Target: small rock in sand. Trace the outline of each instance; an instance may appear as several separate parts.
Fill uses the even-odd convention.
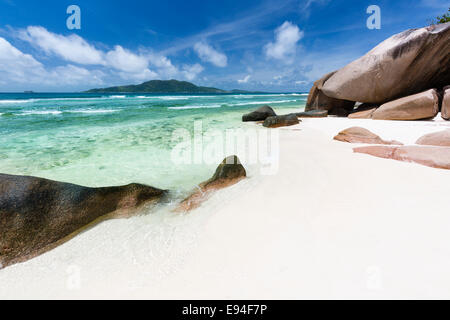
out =
[[[192,210],[200,206],[209,196],[211,192],[233,185],[246,177],[246,171],[236,155],[225,158],[217,168],[213,176],[208,180],[202,183],[198,186],[198,190],[182,201],[175,211],[178,212],[184,212]]]
[[[272,128],[276,128],[285,126],[289,126],[298,124],[300,122],[296,114],[287,114],[289,115],[274,116],[266,118],[266,119],[263,124],[264,127]]]
[[[428,134],[423,136],[417,140],[416,144],[420,145],[424,145],[441,146],[450,147],[450,130],[446,130],[442,131]]]
[[[397,147],[391,146],[369,146],[365,147],[354,148],[353,151],[357,153],[363,153],[382,158],[408,162],[412,162],[435,168],[450,169],[450,147],[428,146],[401,146]]]
[[[366,129],[361,127],[351,127],[340,132],[334,138],[334,140],[351,143],[360,143],[375,144],[398,145],[402,145],[402,143],[395,141],[386,141],[382,139],[377,135]]]

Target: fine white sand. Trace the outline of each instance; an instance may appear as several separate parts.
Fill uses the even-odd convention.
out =
[[[0,298],[89,298],[278,299],[323,298],[450,298],[450,214],[448,202],[449,171],[352,153],[353,145],[331,140],[340,130],[353,126],[362,126],[380,135],[383,139],[396,140],[410,144],[423,134],[450,128],[450,123],[441,120],[404,122],[327,118],[323,119],[304,119],[300,125],[280,129],[280,166],[277,175],[262,176],[256,167],[249,167],[249,178],[231,187],[216,193],[198,209],[186,215],[173,214],[167,209],[125,220],[106,221],[50,252],[27,262],[0,270]]]

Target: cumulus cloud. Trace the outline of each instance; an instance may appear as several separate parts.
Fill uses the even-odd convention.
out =
[[[24,30],[22,30],[18,33],[20,38],[41,49],[48,54],[53,54],[65,60],[76,63],[89,65],[96,64],[103,64],[103,53],[91,45],[82,38],[74,34],[67,36],[60,35],[50,32],[44,28],[39,26],[29,26]]]
[[[106,64],[120,71],[132,73],[137,72],[139,73],[145,70],[148,66],[148,62],[146,58],[135,54],[130,51],[125,49],[119,45],[118,45],[113,48],[115,49],[106,53]]]
[[[197,54],[201,60],[207,62],[211,63],[216,66],[221,67],[225,67],[227,64],[227,56],[224,54],[218,51],[212,47],[208,44],[203,42],[198,42],[194,45],[194,49]]]
[[[87,84],[101,84],[104,75],[101,71],[93,70],[93,71],[83,68],[71,65],[54,67],[56,68],[46,69],[43,64],[38,61],[29,54],[25,54],[12,45],[5,39],[0,37],[0,78],[6,79],[10,82],[29,84],[50,85],[48,86],[70,85],[82,83]]]
[[[295,53],[296,53],[297,43],[304,35],[303,31],[302,31],[295,25],[290,22],[285,21],[282,25],[275,30],[275,42],[269,42],[265,47],[265,53],[267,57],[272,59],[281,60],[287,63],[292,63]]]
[[[53,86],[73,84],[79,86],[108,83],[108,79],[116,82],[118,78],[134,82],[151,80],[159,78],[164,79],[176,78],[190,80],[194,79],[205,69],[199,64],[185,64],[178,67],[174,65],[170,59],[163,55],[144,49],[134,52],[119,45],[114,46],[111,50],[100,50],[84,39],[76,35],[65,36],[53,33],[40,26],[31,26],[14,33],[18,38],[29,43],[34,47],[48,55],[60,58],[55,61],[69,64],[55,67],[48,67],[35,59],[32,55],[23,53],[5,39],[0,37],[0,79],[6,79],[10,82],[26,84],[26,83]],[[210,56],[215,54],[221,55],[215,51],[203,50],[203,54],[209,54],[210,59],[218,64],[224,64],[223,60]]]
[[[192,80],[196,78],[198,74],[202,72],[204,69],[199,63],[192,65],[184,65],[183,68],[182,72],[181,72],[186,79],[188,80]]]
[[[248,83],[248,81],[249,81],[251,77],[252,76],[248,75],[243,78],[245,79],[240,79],[236,81],[241,84],[244,83]]]
[[[0,37],[0,73],[7,75],[11,80],[21,82],[26,80],[26,74],[31,72],[38,74],[44,70],[43,65],[32,57],[31,55],[22,53],[22,52],[13,46],[5,39]]]
[[[32,82],[41,77],[46,72],[43,65],[32,56],[29,54],[25,54],[13,46],[5,39],[0,37],[0,79],[7,79],[8,82],[25,83],[29,81]]]

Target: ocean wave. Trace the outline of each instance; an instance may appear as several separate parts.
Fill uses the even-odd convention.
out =
[[[0,100],[0,104],[12,104],[23,103],[27,103],[36,101],[36,99],[29,99],[23,100],[24,99],[20,100]]]
[[[120,111],[121,110],[105,109],[100,109],[96,110],[90,109],[86,109],[82,110],[73,110],[67,111],[65,112],[72,113],[78,113],[93,114],[112,113]]]
[[[228,104],[228,105],[233,106],[239,106],[250,105],[269,104],[277,104],[293,102],[298,102],[298,100],[274,100],[270,101],[261,101],[245,102],[232,104]]]
[[[62,114],[62,111],[56,110],[44,110],[42,111],[24,111],[18,115],[26,116],[27,115],[57,115]]]
[[[107,98],[116,99],[122,99],[128,97],[125,95],[112,95]]]
[[[190,105],[186,106],[172,107],[168,107],[168,109],[173,110],[193,109],[211,108],[219,108],[223,105],[217,104],[214,104],[210,105]]]

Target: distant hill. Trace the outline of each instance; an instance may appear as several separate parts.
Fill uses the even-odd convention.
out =
[[[228,91],[215,88],[209,87],[196,86],[196,85],[186,81],[170,80],[151,80],[138,85],[115,86],[115,87],[91,89],[85,92],[90,93],[248,93],[248,91],[236,90]]]

